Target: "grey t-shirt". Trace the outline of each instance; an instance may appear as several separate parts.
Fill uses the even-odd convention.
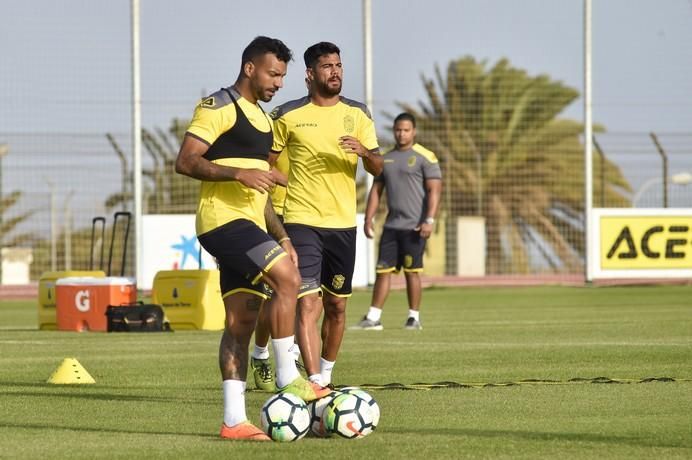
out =
[[[382,174],[376,177],[374,181],[383,182],[386,189],[388,212],[384,227],[389,228],[410,230],[416,228],[427,217],[427,201],[425,185],[425,179],[441,179],[441,173],[438,161],[434,153],[415,143],[412,148],[404,151],[392,150],[384,154],[384,168]]]

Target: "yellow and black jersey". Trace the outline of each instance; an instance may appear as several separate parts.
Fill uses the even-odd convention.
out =
[[[286,187],[276,184],[272,190],[271,197],[273,207],[277,216],[283,216],[283,211],[286,194]],[[289,164],[288,155],[279,155],[275,164],[275,168],[282,173],[287,175],[289,171]]]
[[[243,98],[232,88],[224,88],[205,98],[197,105],[187,133],[210,146],[204,157],[215,164],[241,168],[269,170],[268,156],[272,143],[272,122],[259,105],[250,102]],[[266,229],[264,214],[267,196],[236,181],[226,181],[220,182],[202,181],[196,221],[197,234],[201,235],[229,222],[239,219],[247,219],[255,223],[262,229]]]
[[[320,228],[341,229],[356,227],[356,186],[355,181],[358,155],[346,152],[339,146],[339,138],[348,135],[355,137],[371,152],[380,153],[373,121],[367,108],[364,104],[342,97],[336,105],[326,107],[314,105],[307,96],[278,106],[271,114],[274,121],[274,142],[271,150],[288,156],[290,164],[286,199],[284,205],[284,222],[302,224]]]

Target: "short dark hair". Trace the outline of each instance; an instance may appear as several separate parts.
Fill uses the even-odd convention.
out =
[[[249,43],[242,53],[241,66],[242,66],[258,57],[268,54],[274,54],[279,60],[287,63],[292,60],[292,52],[281,40],[263,36],[258,36]]]
[[[340,55],[340,50],[338,46],[330,42],[320,42],[313,45],[306,49],[304,53],[304,61],[307,68],[313,68],[316,63],[320,57],[330,54],[335,54]]]
[[[406,121],[406,120],[411,122],[414,128],[416,127],[416,122],[415,117],[411,114],[407,112],[403,112],[398,115],[394,120],[393,125],[395,125],[400,121]]]

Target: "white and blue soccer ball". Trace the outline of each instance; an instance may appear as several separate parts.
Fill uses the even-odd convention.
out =
[[[370,434],[375,429],[373,413],[370,406],[365,400],[353,394],[344,393],[335,397],[332,401],[328,403],[323,413],[324,423],[327,430],[331,433],[347,439],[356,439],[364,437]]]
[[[313,401],[307,404],[311,419],[310,431],[317,437],[328,437],[332,434],[327,430],[324,419],[324,411],[329,403],[342,393],[335,391],[324,397]]]
[[[310,428],[310,415],[306,403],[300,398],[292,394],[285,393],[282,393],[271,396],[262,406],[260,414],[261,426],[264,432],[274,441],[285,442],[295,441],[300,439],[306,435]]]

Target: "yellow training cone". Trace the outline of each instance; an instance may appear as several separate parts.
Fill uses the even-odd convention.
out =
[[[53,373],[50,377],[47,382],[54,384],[92,384],[96,382],[91,375],[86,370],[75,358],[65,358],[57,369]]]

